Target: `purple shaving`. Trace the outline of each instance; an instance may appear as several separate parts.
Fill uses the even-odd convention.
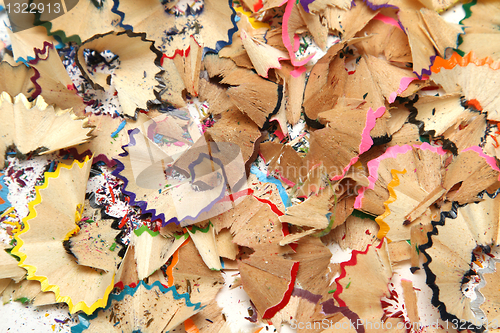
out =
[[[250,317],[245,317],[245,319],[246,319],[253,323],[256,323],[258,319],[257,315],[257,311],[252,301],[250,299],[250,303],[252,311],[252,316]]]
[[[309,301],[314,304],[317,304],[320,300],[323,297],[320,295],[314,294],[311,292],[310,291],[295,287],[294,288],[292,294],[292,296],[295,296],[300,297]]]
[[[161,220],[163,226],[164,226],[170,223],[174,223],[178,224],[180,223],[177,218],[174,217],[167,221],[165,221],[165,215],[161,213],[157,215],[155,209],[147,209],[147,201],[142,201],[136,200],[136,196],[135,193],[126,190],[128,183],[128,179],[120,174],[124,169],[124,165],[118,160],[114,159],[116,163],[117,167],[111,174],[115,176],[120,179],[124,182],[122,193],[130,197],[130,205],[140,207],[142,214],[146,214],[151,213],[151,221],[157,220]],[[126,147],[135,145],[136,143],[134,136],[134,134],[140,133],[138,128],[127,131],[129,135],[130,139],[130,143],[121,147],[124,152],[119,155],[124,158],[130,154],[125,150]]]
[[[399,9],[397,6],[393,5],[387,3],[379,5],[373,3],[367,0],[363,0],[367,6],[371,9],[375,11],[382,8],[391,8],[399,10]]]
[[[117,167],[111,174],[120,179],[124,182],[122,193],[130,197],[130,205],[139,207],[143,214],[151,214],[151,221],[160,220],[164,226],[170,223],[176,223],[178,226],[180,222],[177,217],[173,217],[167,221],[166,221],[164,213],[157,214],[156,209],[147,209],[148,203],[145,201],[136,200],[136,194],[126,190],[129,182],[127,178],[121,175],[121,173],[124,169],[124,165],[119,160],[115,159]],[[227,179],[222,162],[205,154],[200,154],[197,160],[191,163],[189,166],[191,173],[195,178],[194,167],[201,162],[204,158],[208,158],[219,165],[223,171],[224,180],[227,185]],[[210,211],[217,202],[225,196],[225,188],[223,188],[219,196],[194,216],[186,216],[185,219],[194,220],[198,218],[203,213]],[[123,153],[118,156],[124,157],[128,156],[129,152],[125,148],[136,145],[136,141],[134,135],[140,133],[140,130],[136,128],[128,131],[129,137],[129,144],[122,146]],[[156,126],[152,126],[147,130],[152,130]]]
[[[309,13],[310,12],[308,6],[313,2],[315,1],[313,0],[300,0],[300,4],[301,4],[305,12]]]
[[[99,154],[93,158],[93,163],[100,162],[104,162],[107,166],[112,167],[116,164],[116,160],[108,158],[105,154]]]
[[[357,314],[352,311],[347,307],[341,307],[335,306],[334,299],[330,299],[322,303],[322,312],[326,315],[331,315],[339,312],[349,319],[352,324],[355,328],[357,333],[365,333],[364,325],[360,324],[362,322]]]

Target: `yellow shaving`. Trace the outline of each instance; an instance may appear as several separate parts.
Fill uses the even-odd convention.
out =
[[[251,12],[247,11],[246,11],[241,7],[238,7],[234,8],[235,11],[244,15],[247,16],[250,23],[254,29],[265,28],[269,29],[270,27],[270,25],[266,23],[258,21],[256,21]]]
[[[3,221],[3,223],[14,226],[15,227],[12,231],[13,234],[15,234],[19,232],[22,228],[20,224],[18,223],[20,222]]]
[[[13,207],[9,207],[8,209],[3,212],[0,216],[0,218],[2,218],[8,215],[10,216],[9,214],[14,211],[14,208]]]
[[[35,187],[36,195],[35,199],[29,203],[29,215],[23,219],[24,225],[24,229],[14,235],[17,243],[11,253],[20,258],[19,266],[27,269],[27,280],[38,280],[41,284],[41,291],[46,292],[50,291],[54,292],[57,302],[64,302],[68,304],[70,313],[74,313],[81,310],[90,315],[98,308],[106,306],[108,297],[114,286],[114,275],[111,283],[106,289],[103,297],[89,307],[83,300],[74,305],[71,297],[60,295],[60,286],[49,284],[48,278],[44,276],[40,276],[36,275],[37,268],[33,265],[23,264],[27,257],[25,253],[19,251],[24,243],[19,236],[26,232],[30,229],[29,221],[37,216],[35,206],[41,203],[42,199],[39,191],[48,187],[50,178],[58,178],[61,168],[72,169],[75,164],[82,169],[85,163],[89,161],[88,155],[82,163],[75,161],[71,166],[60,162],[55,172],[46,172],[44,184],[40,186]],[[81,229],[75,224],[75,229],[69,232],[65,237],[66,241],[73,234]],[[75,222],[80,221],[81,212],[78,210],[84,207],[77,207],[75,215]]]
[[[383,220],[390,215],[391,212],[389,206],[392,203],[397,200],[397,197],[394,188],[400,185],[400,181],[398,175],[399,174],[404,174],[407,172],[405,168],[403,171],[399,171],[392,168],[391,173],[393,178],[387,187],[390,194],[389,199],[384,202],[385,211],[382,215],[378,216],[375,220],[379,225],[380,229],[377,235],[378,239],[383,239],[388,233],[390,229],[389,225]],[[388,237],[387,240],[388,242],[392,242]]]

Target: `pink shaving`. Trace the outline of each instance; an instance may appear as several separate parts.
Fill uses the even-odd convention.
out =
[[[202,127],[202,132],[204,133],[206,132],[208,128],[212,127],[215,123],[215,121],[210,119],[208,119],[201,125]]]
[[[486,155],[479,146],[474,146],[466,148],[460,152],[465,152],[471,150],[475,152],[480,156],[485,159],[488,164],[495,170],[500,172],[500,170],[497,165],[494,157]],[[499,176],[499,182],[500,180],[500,174]]]
[[[380,117],[384,114],[386,109],[383,106],[378,108],[375,112],[371,108],[367,111],[365,127],[363,129],[361,142],[359,146],[359,155],[352,158],[350,162],[343,170],[342,175],[334,176],[331,180],[333,181],[341,179],[346,174],[350,167],[358,161],[360,155],[365,152],[369,150],[373,144],[373,141],[370,135],[371,130],[375,127],[376,119]]]
[[[400,82],[399,88],[398,88],[396,92],[392,92],[390,95],[389,99],[389,103],[393,103],[398,95],[405,91],[407,89],[411,82],[412,82],[419,79],[416,77],[403,77]],[[422,77],[423,81],[424,80],[428,79],[428,77]]]
[[[307,69],[303,66],[299,66],[301,67],[295,67],[295,69],[289,73],[294,77],[295,78],[296,78],[302,75],[306,70]]]
[[[293,37],[294,43],[293,47],[294,52],[297,52],[299,50],[300,44],[300,39],[299,35],[295,34],[294,35],[294,39]]]
[[[389,103],[393,103],[398,95],[405,91],[407,89],[411,82],[418,79],[417,77],[403,77],[400,82],[400,83],[399,87],[396,92],[393,92],[390,94]]]
[[[402,30],[397,20],[391,17],[383,15],[384,14],[379,13],[373,18],[376,20],[382,21],[383,23],[394,26],[401,30]]]
[[[295,185],[295,183],[285,177],[277,170],[275,171],[278,173],[281,180],[290,187],[294,187]]]
[[[369,150],[373,144],[373,140],[371,139],[370,132],[375,127],[376,119],[380,117],[385,113],[386,110],[384,106],[378,108],[375,112],[370,108],[368,112],[367,112],[365,129],[363,129],[362,136],[362,140],[359,147],[360,154],[361,154]]]
[[[356,209],[360,209],[362,205],[362,199],[364,198],[364,194],[366,187],[360,187],[358,191],[358,195],[355,200],[354,207]]]
[[[295,66],[302,66],[306,64],[310,59],[312,59],[315,53],[310,55],[304,59],[300,61],[296,59],[294,51],[295,47],[296,46],[292,45],[290,36],[288,33],[288,22],[292,12],[294,4],[294,0],[287,0],[287,4],[283,18],[282,35],[283,42],[289,53],[291,63]],[[294,36],[294,40],[293,44],[298,44],[295,40],[295,34]]]
[[[368,165],[369,174],[368,179],[370,183],[367,187],[363,187],[358,191],[358,195],[355,200],[354,207],[356,209],[360,209],[362,205],[362,200],[364,197],[364,193],[366,189],[373,189],[376,182],[378,178],[378,169],[381,161],[388,158],[396,158],[398,155],[407,153],[409,151],[413,148],[418,148],[424,150],[429,150],[436,153],[442,155],[446,154],[442,147],[438,146],[432,146],[425,142],[424,144],[411,146],[410,145],[398,146],[393,146],[388,148],[384,154],[375,159],[368,162],[367,167]]]

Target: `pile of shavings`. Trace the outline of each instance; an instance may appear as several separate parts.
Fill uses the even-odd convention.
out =
[[[352,332],[494,332],[500,329],[500,168],[500,153],[499,32],[500,1],[476,0],[469,2],[423,0],[254,0],[107,1],[80,0],[67,13],[49,21],[42,12],[27,14],[34,27],[16,32],[10,31],[5,2],[0,17],[6,21],[0,52],[0,295],[5,307],[19,300],[29,309],[64,308],[69,312],[65,321],[57,319],[58,328],[67,332],[118,332],[255,333],[268,331],[309,333]],[[0,315],[3,330],[23,330],[14,320]],[[454,24],[448,17],[451,10],[464,13]]]

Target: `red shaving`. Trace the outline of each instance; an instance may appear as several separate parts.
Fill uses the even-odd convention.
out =
[[[268,204],[273,212],[279,216],[283,216],[284,214],[284,213],[280,211],[278,207],[273,203],[270,201],[266,199],[262,199],[255,196],[254,197],[259,201]]]
[[[110,191],[112,199],[112,202],[115,203],[115,196],[113,192],[113,189],[109,184],[108,187]]]
[[[35,59],[28,61],[29,64],[37,64],[39,60],[44,60],[46,59],[41,59],[40,55],[44,55],[48,54],[49,49],[54,49],[53,43],[51,43],[47,41],[45,41],[42,48],[41,49],[35,48],[34,47]]]
[[[245,189],[231,194],[224,197],[220,200],[221,202],[228,201],[234,201],[239,198],[248,195],[252,195],[254,191],[251,189]]]
[[[262,0],[258,0],[257,3],[256,2],[253,6],[253,10],[254,12],[258,12],[262,7],[263,9],[263,5]]]
[[[283,236],[286,236],[290,234],[288,223],[282,223],[282,232]],[[297,243],[292,243],[288,244],[295,253],[298,246],[298,244]]]
[[[350,260],[342,263],[340,264],[341,272],[340,276],[336,279],[335,280],[337,286],[336,290],[333,295],[334,297],[337,301],[340,307],[344,307],[347,306],[345,302],[341,299],[339,297],[343,290],[342,286],[338,281],[345,277],[346,277],[346,272],[345,267],[348,266],[355,266],[357,263],[357,255],[360,254],[367,254],[368,250],[373,245],[369,244],[366,249],[365,251],[361,251],[355,250],[352,251],[352,256]],[[383,243],[383,238],[380,243],[380,244],[375,248],[380,249]]]
[[[266,199],[262,199],[255,196],[254,197],[259,201],[268,204],[273,212],[277,215],[279,216],[283,216],[284,214],[275,204],[270,201]],[[283,236],[290,234],[287,223],[282,223],[282,232]],[[293,251],[295,252],[298,245],[299,244],[289,244]]]
[[[165,58],[173,59],[178,55],[185,57],[186,57],[189,55],[190,51],[190,46],[185,50],[178,50],[180,49],[175,50],[174,55],[172,56],[168,56],[164,54],[162,56],[161,60],[160,65],[163,66],[163,62]],[[196,44],[200,47],[200,45],[196,40],[193,35],[189,36],[194,40]]]
[[[173,56],[168,56],[164,54],[162,56],[160,65],[163,66],[163,62],[165,58],[174,59],[177,55],[184,56],[182,57],[186,56],[187,57],[189,53],[190,49],[190,47],[189,47],[185,50],[178,50],[180,49],[175,50],[175,51]]]
[[[288,303],[292,294],[295,282],[296,277],[299,267],[299,262],[295,262],[292,267],[291,272],[291,279],[287,289],[281,302],[274,306],[267,309],[262,317],[263,319],[272,318],[277,312],[285,307]]]
[[[84,152],[80,154],[79,153],[77,149],[73,147],[74,148],[63,149],[59,151],[59,156],[64,156],[67,154],[72,155],[74,159],[79,160],[77,161],[82,161],[88,156],[92,156],[92,152],[88,149]],[[95,157],[94,160],[94,164],[96,160],[96,158]]]
[[[120,288],[118,289],[123,290],[125,286],[124,285],[122,281],[120,281],[114,285],[114,288]],[[129,287],[134,288],[136,288],[137,284],[137,283],[134,282],[130,284]]]
[[[128,219],[127,215],[125,215],[122,219],[118,227],[119,228],[121,229],[125,224],[126,223]]]
[[[437,90],[440,88],[436,86],[427,86],[429,87],[424,87],[420,89],[424,91],[430,91]]]
[[[280,141],[281,142],[285,137],[283,133],[279,128],[278,130],[276,130],[273,134],[277,136]]]

